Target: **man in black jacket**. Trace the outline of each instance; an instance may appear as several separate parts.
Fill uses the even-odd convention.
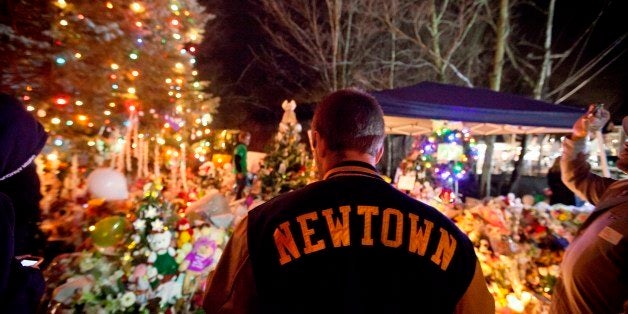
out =
[[[375,167],[383,153],[384,128],[383,113],[377,101],[368,94],[354,90],[341,90],[329,95],[317,106],[312,123],[313,149],[322,180],[295,191],[281,195],[252,210],[236,228],[213,275],[209,279],[203,306],[209,313],[494,313],[494,301],[489,292],[471,242],[450,220],[434,208],[413,199],[386,183],[377,173]]]

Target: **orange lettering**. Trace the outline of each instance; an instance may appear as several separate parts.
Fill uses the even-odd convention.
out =
[[[297,217],[296,219],[300,225],[302,233],[305,246],[303,250],[305,254],[309,254],[323,249],[325,248],[325,244],[322,239],[318,241],[315,245],[312,245],[311,240],[311,236],[315,233],[315,229],[308,228],[307,224],[308,220],[314,221],[318,219],[317,212],[311,212],[309,213],[303,214]]]
[[[340,206],[339,209],[342,214],[342,218],[334,220],[332,216],[332,209],[326,209],[322,211],[323,216],[325,217],[334,247],[346,246],[350,246],[350,237],[349,214],[351,210],[350,206]]]
[[[275,244],[279,253],[280,257],[279,261],[281,265],[283,265],[289,262],[294,258],[296,259],[300,257],[300,254],[293,237],[289,227],[290,226],[290,222],[284,222],[277,228],[275,230],[273,235]]]

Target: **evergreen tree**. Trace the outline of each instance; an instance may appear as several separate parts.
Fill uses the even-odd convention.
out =
[[[13,92],[33,101],[27,102],[28,108],[39,117],[56,140],[79,142],[79,136],[85,135],[103,137],[108,132],[129,126],[129,116],[136,116],[139,122],[139,131],[146,138],[164,143],[177,144],[191,140],[198,140],[197,130],[201,130],[201,138],[218,105],[219,99],[204,92],[209,83],[199,80],[195,66],[196,45],[200,42],[203,28],[207,20],[212,17],[194,0],[162,0],[129,2],[121,0],[113,0],[95,3],[88,0],[55,0],[52,7],[53,14],[50,34],[52,45],[47,56],[53,63],[47,83],[49,91],[37,100],[28,93],[35,95],[37,86],[31,84],[31,92],[17,86]]]
[[[300,134],[302,130],[301,125],[297,122],[295,113],[296,103],[284,101],[283,107],[285,111],[282,121],[279,125],[279,129],[272,142],[267,149],[267,154],[264,158],[261,165],[259,178],[262,184],[262,198],[269,199],[282,193],[294,190],[302,187],[311,181],[311,174],[309,170],[312,167],[311,158],[306,150],[305,145],[301,142],[301,138]]]

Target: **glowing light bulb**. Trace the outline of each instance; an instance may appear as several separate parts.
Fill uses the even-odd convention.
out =
[[[138,27],[142,27],[143,23],[142,25],[142,22],[139,21],[134,24]]]
[[[134,70],[131,72],[132,76],[137,77],[139,74],[139,72],[135,70]]]
[[[171,84],[172,83],[172,79],[168,78],[164,81],[168,84]]]
[[[78,106],[82,106],[83,104],[83,102],[79,100],[77,100],[76,102],[75,100],[75,105]]]
[[[173,11],[178,11],[179,9],[177,5],[173,4],[170,6],[170,9]]]
[[[138,59],[138,55],[135,53],[131,53],[130,55],[129,53],[129,58],[133,60],[137,60]]]
[[[87,116],[83,115],[78,115],[78,117],[77,117],[79,121],[85,121],[87,120]]]
[[[111,115],[111,111],[107,110],[106,109],[103,113],[107,116]]]
[[[136,93],[136,89],[133,87],[131,87],[127,89],[127,92],[131,94],[135,94]]]
[[[82,56],[82,54],[81,54],[77,52],[77,53],[74,54],[74,56],[76,59],[80,59]]]
[[[176,26],[179,25],[179,21],[175,19],[174,18],[171,22],[171,24]]]
[[[68,24],[67,20],[63,19],[61,20],[60,20],[59,24],[63,26],[67,26]]]
[[[28,107],[27,105],[27,111],[34,111],[35,108],[33,106],[29,105]]]
[[[130,5],[131,10],[133,10],[135,12],[140,12],[144,9],[143,8],[140,3],[135,2]]]
[[[112,9],[113,8],[113,4],[111,2],[107,2],[106,5],[106,6],[108,9]]]
[[[175,33],[174,35],[173,33],[173,38],[177,40],[181,39],[181,35],[177,33]]]
[[[73,121],[69,120],[67,120],[66,123],[67,126],[71,126],[75,123]]]
[[[112,63],[110,66],[112,70],[116,70],[119,69],[119,65],[115,63]]]
[[[67,104],[67,100],[63,98],[57,98],[55,101],[56,104],[59,105],[65,105]]]
[[[65,0],[58,0],[57,2],[57,6],[63,9],[64,8],[67,6],[67,2],[66,4]]]
[[[55,117],[51,119],[51,123],[56,125],[60,124],[61,120],[57,117]]]
[[[55,60],[57,64],[62,65],[66,63],[66,60],[62,57],[57,57],[56,60]]]

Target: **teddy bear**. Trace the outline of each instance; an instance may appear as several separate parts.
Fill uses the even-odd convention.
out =
[[[178,267],[177,263],[174,257],[175,251],[171,245],[172,235],[170,231],[164,230],[158,232],[153,231],[153,233],[149,234],[147,238],[151,251],[147,262],[152,263],[160,275],[172,275],[176,274]]]

